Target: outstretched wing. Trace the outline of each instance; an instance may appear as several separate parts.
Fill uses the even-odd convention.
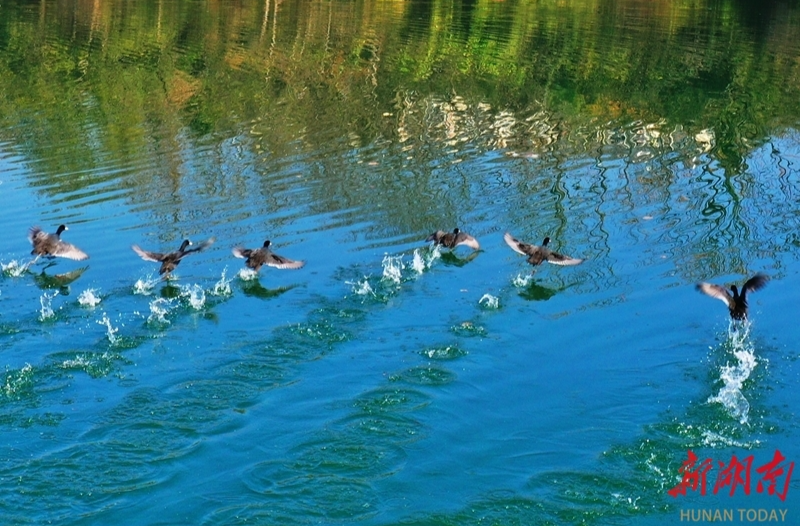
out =
[[[476,238],[468,234],[463,232],[459,232],[456,237],[455,241],[455,245],[465,245],[475,250],[480,250],[480,245]]]
[[[191,253],[198,252],[205,250],[215,242],[215,238],[213,236],[207,240],[200,243],[194,248],[184,251],[184,255]]]
[[[236,246],[232,250],[233,255],[239,258],[246,259],[250,257],[254,250]]]
[[[437,230],[431,234],[426,238],[426,242],[430,242],[432,241],[436,243],[440,243],[441,239],[446,235],[446,232],[439,230]]]
[[[34,226],[29,229],[28,236],[29,241],[33,244],[38,239],[47,237],[48,234],[42,231],[40,227]]]
[[[281,269],[298,269],[304,266],[305,262],[303,261],[297,261],[286,258],[273,253],[270,253],[266,259],[265,264],[269,266]]]
[[[756,291],[762,288],[766,285],[770,278],[762,274],[757,274],[746,281],[742,288],[742,294],[745,294],[747,292]]]
[[[165,255],[161,253],[146,251],[142,249],[137,245],[133,244],[131,247],[143,260],[155,262],[160,262],[164,260]]]
[[[504,239],[507,244],[511,249],[520,254],[525,255],[530,255],[534,252],[537,247],[533,245],[522,242],[513,237],[510,233],[506,232],[504,235]]]
[[[75,260],[84,260],[90,258],[87,254],[72,244],[59,240],[52,252],[53,255]]]
[[[711,297],[723,301],[731,309],[734,303],[732,296],[728,291],[728,290],[721,286],[708,283],[698,283],[696,289]]]
[[[583,259],[573,258],[554,252],[550,252],[546,259],[549,263],[564,266],[570,266],[577,265],[583,262]]]

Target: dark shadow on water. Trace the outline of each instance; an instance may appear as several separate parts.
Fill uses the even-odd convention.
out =
[[[40,274],[34,274],[34,279],[37,286],[43,290],[58,289],[60,295],[69,295],[70,290],[69,285],[80,277],[90,267],[86,266],[68,272],[56,274],[47,274],[45,270],[54,264],[52,263],[44,268]]]
[[[269,289],[265,287],[257,280],[246,281],[242,282],[241,288],[243,293],[248,296],[255,297],[262,299],[268,299],[276,297],[298,286],[297,284],[281,287],[274,289]]]
[[[451,251],[441,252],[441,260],[445,265],[462,267],[476,258],[481,251],[477,250],[479,251],[474,251],[465,257],[459,257],[455,252]]]
[[[181,289],[169,282],[167,282],[160,292],[160,297],[167,299],[173,299],[181,297]]]
[[[564,290],[565,287],[556,289],[543,286],[538,284],[532,280],[531,283],[522,289],[519,294],[524,299],[530,301],[544,301],[548,300],[560,292]]]

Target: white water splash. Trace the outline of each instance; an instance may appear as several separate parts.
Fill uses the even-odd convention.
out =
[[[40,298],[41,307],[39,319],[41,321],[45,321],[51,318],[55,315],[51,305],[52,303],[52,299],[56,297],[60,292],[56,291],[51,295],[46,294],[48,293],[44,293]]]
[[[30,262],[28,262],[23,264],[16,260],[12,260],[8,263],[0,262],[0,268],[2,271],[2,273],[10,277],[19,277],[23,275],[29,268]]]
[[[155,287],[161,280],[161,278],[154,278],[152,274],[148,274],[145,278],[138,279],[134,285],[133,290],[134,294],[141,295],[150,295]]]
[[[486,293],[479,299],[479,304],[487,308],[491,309],[495,309],[499,308],[499,298],[490,294]]]
[[[166,316],[172,308],[173,305],[171,300],[164,298],[158,298],[150,302],[149,306],[151,314],[147,318],[147,323],[164,324],[169,325],[170,323]]]
[[[227,266],[223,270],[219,281],[217,281],[213,287],[209,292],[212,296],[228,296],[232,294],[232,290],[230,284],[233,278],[227,278],[226,276]]]
[[[197,284],[186,286],[181,286],[181,298],[186,299],[191,307],[196,310],[200,310],[204,306],[206,299],[205,292],[201,286]]]
[[[754,353],[752,344],[748,338],[750,326],[748,322],[740,323],[732,320],[728,330],[728,343],[731,347],[731,351],[737,362],[720,366],[720,378],[724,384],[717,394],[709,397],[708,403],[721,403],[733,418],[737,418],[741,424],[747,424],[750,405],[742,391],[743,385],[757,365],[757,361]]]
[[[439,245],[434,245],[433,248],[421,250],[419,249],[415,249],[413,255],[412,266],[413,270],[417,272],[417,274],[421,274],[426,270],[430,268],[437,259],[441,258],[441,250]]]
[[[401,284],[402,275],[402,271],[405,267],[402,261],[402,256],[393,256],[385,255],[382,262],[383,270],[382,279],[392,281],[397,284]]]
[[[101,302],[101,297],[97,294],[98,290],[90,288],[81,293],[78,298],[79,304],[83,306],[95,307],[97,305]]]
[[[97,324],[102,325],[106,327],[106,332],[109,342],[113,345],[118,341],[118,337],[116,335],[119,329],[112,326],[108,315],[104,312],[101,320],[96,321]]]
[[[519,274],[513,278],[512,283],[515,287],[522,288],[527,287],[531,282],[534,278],[532,274]]]
[[[369,282],[367,277],[365,276],[362,281],[354,282],[346,281],[345,283],[351,286],[354,293],[358,295],[364,296],[369,294],[376,295]]]
[[[243,268],[237,273],[237,277],[244,281],[250,281],[258,278],[258,272],[252,269],[248,268]]]

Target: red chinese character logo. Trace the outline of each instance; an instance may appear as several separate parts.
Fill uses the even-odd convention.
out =
[[[737,486],[742,485],[746,495],[750,495],[750,472],[753,456],[751,455],[743,459],[745,463],[740,462],[734,454],[730,463],[726,468],[724,462],[719,462],[720,471],[713,492],[715,494],[722,488],[726,486],[731,486],[730,496],[734,495]]]
[[[785,501],[792,471],[794,466],[794,462],[789,463],[784,482],[782,493],[776,493],[776,489],[778,478],[784,473],[784,469],[780,465],[785,459],[777,449],[774,455],[772,461],[756,469],[758,473],[763,474],[762,479],[758,481],[757,491],[762,494],[764,487],[764,482],[768,482],[767,493],[770,495],[777,495],[783,501]]]
[[[668,490],[668,494],[676,498],[679,495],[686,495],[687,488],[691,488],[693,492],[697,490],[699,484],[701,488],[701,495],[706,495],[706,473],[711,469],[712,465],[711,460],[707,459],[702,462],[696,470],[695,464],[699,458],[690,450],[688,450],[688,458],[678,470],[682,475],[682,481],[672,489]]]

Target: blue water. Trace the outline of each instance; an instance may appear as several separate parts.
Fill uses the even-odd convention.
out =
[[[146,133],[151,149],[131,151],[90,138],[114,136],[113,125],[61,135],[32,148],[24,132],[4,134],[0,149],[0,216],[6,234],[0,244],[0,359],[4,370],[0,388],[0,524],[675,524],[683,511],[695,509],[781,509],[797,520],[800,465],[791,478],[786,500],[756,492],[754,471],[751,495],[711,494],[719,463],[754,455],[753,467],[767,463],[777,449],[791,462],[799,460],[797,310],[798,275],[798,127],[775,126],[734,168],[727,163],[714,130],[666,119],[563,122],[547,111],[489,108],[480,95],[408,94],[380,131],[358,137],[324,126],[276,123],[275,109],[265,103],[263,119],[236,118],[203,135],[188,124],[170,133],[168,125]],[[694,290],[695,282],[739,283],[757,271],[772,277],[768,287],[750,296],[751,325],[733,329],[723,304]],[[90,254],[88,261],[40,261],[31,267],[26,230],[36,224],[52,232],[61,222],[70,225],[62,237]],[[530,266],[502,241],[505,231],[533,244],[550,235],[554,249],[586,261],[577,267]],[[129,247],[174,251],[184,238],[199,240],[217,239],[207,251],[185,258],[169,282],[158,281],[157,264],[141,260]],[[236,244],[256,248],[269,238],[278,254],[307,262],[300,270],[264,269],[254,278],[230,252]],[[707,495],[669,496],[689,449],[714,462]],[[483,250],[437,250],[423,241],[433,231],[457,226],[477,237]],[[75,134],[92,145],[93,160],[75,161]],[[335,99],[319,110],[324,125],[340,111]],[[60,285],[58,275],[71,273],[74,281]]]

